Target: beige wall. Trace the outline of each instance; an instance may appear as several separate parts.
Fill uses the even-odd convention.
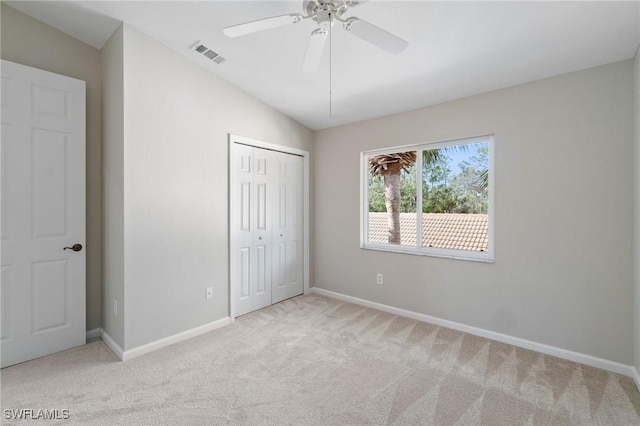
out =
[[[125,265],[124,248],[124,80],[123,29],[121,25],[101,50],[103,83],[102,108],[103,176],[103,305],[102,328],[120,347],[124,347],[124,271]],[[114,300],[118,301],[118,315],[114,310]]]
[[[314,145],[315,193],[314,286],[468,325],[627,364],[633,364],[632,239],[633,62],[626,61],[501,90],[419,110],[316,132]],[[364,250],[359,248],[360,211],[359,200],[359,153],[364,150],[495,133],[495,264]],[[375,285],[375,274],[384,273],[384,285]]]
[[[124,24],[124,245],[125,351],[228,316],[228,260],[228,133],[234,134],[311,151],[313,135],[311,131],[154,40]],[[205,301],[205,288],[214,286],[214,299]],[[104,163],[105,170],[120,165]]]
[[[86,81],[87,95],[86,177],[87,221],[86,257],[87,261],[86,320],[87,329],[91,330],[101,326],[101,196],[101,77],[100,52],[93,48],[2,3],[1,8],[1,39],[0,54],[3,59]]]

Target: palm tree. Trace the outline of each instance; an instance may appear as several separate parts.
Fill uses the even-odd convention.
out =
[[[369,169],[372,176],[383,176],[385,191],[385,204],[388,215],[388,244],[401,244],[400,221],[401,179],[401,173],[404,169],[405,173],[416,163],[416,151],[403,152],[388,154],[376,155],[369,158]],[[424,164],[434,164],[444,155],[449,152],[459,151],[467,151],[468,145],[456,145],[441,148],[422,151],[423,159]],[[488,180],[488,172],[481,175],[482,183],[487,184]]]
[[[489,170],[485,169],[481,171],[479,178],[478,177],[477,183],[481,189],[484,189],[488,188],[489,182]]]
[[[385,204],[388,215],[388,240],[389,244],[401,244],[400,227],[401,171],[407,171],[416,161],[416,151],[377,155],[369,158],[369,169],[372,176],[382,175],[385,189]]]

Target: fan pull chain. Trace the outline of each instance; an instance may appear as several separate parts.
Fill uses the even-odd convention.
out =
[[[329,25],[328,33],[329,39],[329,93],[329,117],[332,118],[332,25]],[[329,16],[331,21],[331,13]]]

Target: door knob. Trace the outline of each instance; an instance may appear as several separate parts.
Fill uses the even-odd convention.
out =
[[[68,249],[72,250],[76,252],[81,251],[83,247],[81,244],[76,243],[71,247],[64,247],[63,250],[67,250]]]

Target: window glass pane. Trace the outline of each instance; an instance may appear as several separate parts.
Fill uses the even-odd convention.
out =
[[[367,241],[371,243],[403,245],[417,247],[416,206],[416,151],[404,152],[380,155],[374,155],[367,157],[369,170],[368,179],[368,224]]]
[[[489,142],[480,143],[452,145],[435,149],[426,149],[422,151],[423,166],[422,175],[423,216],[422,221],[423,228],[422,245],[428,247],[480,251],[487,251],[488,247]]]

